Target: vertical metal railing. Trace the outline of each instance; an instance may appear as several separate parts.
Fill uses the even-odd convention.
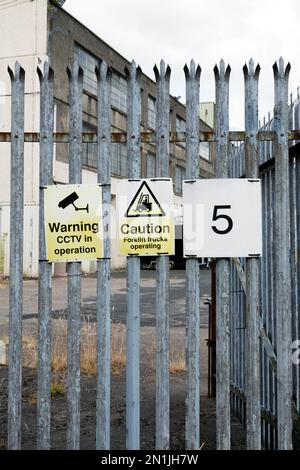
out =
[[[299,192],[300,182],[300,160],[298,156],[295,162],[295,187],[299,189],[296,191],[295,203],[296,207],[296,221],[295,225],[296,233],[296,241],[297,251],[299,254],[300,244],[300,190]],[[297,328],[295,332],[298,342],[300,338],[300,268],[299,257],[298,260],[296,269],[297,281],[297,304],[296,302],[297,309],[295,313],[295,323],[297,324]],[[300,367],[293,366],[296,370],[296,378],[294,390],[294,394],[296,398],[296,404],[298,413],[300,414]]]
[[[288,158],[288,128],[298,124],[299,102],[288,108],[288,70],[281,59],[274,67],[275,89],[275,106],[274,121],[264,121],[262,131],[276,130],[277,141],[261,144],[261,154],[258,160],[257,121],[258,93],[258,68],[254,69],[253,60],[245,69],[245,143],[234,150],[230,163],[230,177],[262,178],[263,204],[263,256],[261,260],[240,260],[241,270],[229,269],[229,260],[223,259],[217,261],[217,449],[230,449],[230,402],[234,412],[244,419],[246,402],[247,448],[259,449],[262,441],[264,448],[290,449],[292,445],[292,390],[299,413],[299,368],[292,371],[291,346],[299,331],[299,266],[296,256],[300,243],[299,157]],[[15,71],[9,70],[12,86],[11,161],[10,318],[9,329],[8,449],[21,448],[22,306],[24,178],[24,70],[16,63]],[[110,449],[110,286],[111,119],[110,85],[111,71],[103,62],[98,73],[98,184],[102,186],[103,208],[104,259],[97,262],[97,376],[96,449]],[[47,62],[39,73],[41,94],[40,113],[40,200],[39,235],[40,241],[39,264],[39,339],[37,417],[37,448],[50,449],[51,321],[51,281],[52,267],[46,258],[44,234],[43,187],[52,183],[53,143],[53,74]],[[186,264],[187,362],[186,448],[197,449],[200,443],[200,347],[199,326],[200,304],[199,265],[197,259],[188,259]],[[157,334],[156,372],[156,448],[167,449],[170,444],[169,415],[169,271],[167,255],[157,258],[156,324]],[[127,405],[127,449],[140,448],[140,377],[139,373],[140,297],[140,259],[131,256],[128,260],[128,292],[126,397]],[[68,424],[67,447],[74,450],[80,448],[80,347],[81,263],[68,263]],[[83,73],[76,63],[69,73],[70,92],[69,179],[71,184],[81,184],[82,108]],[[198,152],[199,140],[198,113],[200,70],[192,60],[189,68],[185,67],[187,94],[186,136],[187,178],[192,180],[200,177]],[[216,173],[219,178],[229,177],[228,109],[230,68],[222,62],[215,68],[216,86],[216,128],[217,150]],[[157,158],[156,177],[169,177],[169,95],[170,69],[161,61],[160,70],[155,68],[157,87],[157,124],[156,128]],[[130,69],[126,71],[128,83],[128,124],[127,141],[131,179],[141,178],[140,145],[140,113],[141,97],[140,71],[133,62]],[[246,292],[241,276],[247,274]],[[262,339],[259,353],[258,333]],[[232,389],[230,401],[230,376]],[[271,160],[275,155],[275,167]]]
[[[170,440],[169,419],[169,307],[170,300],[169,261],[169,256],[159,256],[157,259],[156,306],[156,449],[168,449]],[[169,138],[170,124],[169,120],[170,100],[170,96],[169,91],[171,70],[169,66],[166,67],[164,61],[160,61],[160,71],[155,65],[154,70],[156,81],[157,98],[156,119],[156,177],[160,178],[169,177]]]
[[[199,449],[200,443],[200,280],[199,259],[186,259],[186,303],[187,337],[186,359],[187,367],[187,391],[186,430],[186,445],[188,449]],[[186,64],[184,69],[186,80],[186,179],[191,180],[200,178],[199,143],[199,126],[198,122],[199,110],[199,91],[201,70],[192,59],[189,70]]]
[[[231,436],[230,423],[230,347],[229,314],[230,286],[229,279],[230,264],[229,259],[225,259],[219,258],[216,264],[216,274],[217,278],[216,293],[216,419],[217,441],[217,449],[230,449]],[[216,157],[216,178],[229,178],[228,147],[229,115],[229,89],[230,67],[225,68],[225,62],[221,60],[219,69],[216,65],[214,69],[216,84],[216,138],[217,142]]]
[[[295,193],[295,200],[294,198],[296,216],[295,225],[295,244],[297,248],[297,253],[299,253],[300,245],[300,193],[299,189],[300,185],[300,162],[299,158],[295,158],[294,178],[295,184],[295,188],[299,188]],[[296,326],[294,329],[294,336],[299,342],[300,336],[300,267],[299,258],[297,258],[296,275],[297,282],[296,283],[296,297],[294,317],[294,323]],[[294,395],[296,398],[296,407],[299,414],[300,412],[300,367],[294,366],[295,371],[294,390]]]
[[[275,274],[276,290],[276,312],[277,360],[278,364],[277,371],[277,396],[278,404],[277,408],[278,432],[278,446],[280,450],[288,450],[292,448],[292,422],[291,407],[292,403],[291,358],[291,294],[290,239],[289,194],[289,162],[288,139],[288,82],[290,67],[289,63],[285,69],[282,57],[279,62],[273,65],[275,89],[274,127],[277,136],[275,160],[275,222],[276,268]]]
[[[69,262],[68,265],[68,391],[67,395],[68,411],[67,448],[70,450],[75,450],[80,448],[80,342],[81,320],[81,262]],[[69,145],[69,184],[81,184],[82,178],[82,106],[83,72],[75,61],[72,70],[68,69],[68,73],[70,89],[69,110],[69,132],[70,136]]]
[[[126,448],[132,450],[136,450],[140,448],[140,258],[137,256],[127,257],[127,318],[126,381]],[[127,133],[127,145],[129,164],[129,175],[130,179],[136,179],[141,177],[140,120],[141,86],[139,82],[140,74],[140,70],[133,61],[129,70],[126,68],[128,88]]]
[[[101,62],[100,70],[96,70],[98,82],[98,91],[97,114],[98,125],[97,170],[97,182],[102,186],[103,248],[103,259],[97,261],[97,392],[96,415],[96,449],[101,450],[108,450],[110,447],[110,334],[111,284],[110,280],[111,276],[111,244],[110,240],[111,234],[111,142],[110,134],[111,120],[111,71],[105,62]]]
[[[22,389],[22,328],[23,306],[23,237],[24,205],[24,102],[25,72],[18,62],[14,71],[8,67],[11,83],[11,131],[12,135],[11,144],[11,176],[10,199],[11,203],[10,212],[10,274],[9,297],[9,368],[8,391],[8,449],[16,450],[21,448],[21,411]]]
[[[270,113],[261,130],[275,130],[281,141],[275,142],[260,143],[260,165],[265,164],[259,169],[262,182],[263,204],[263,253],[260,272],[261,284],[261,308],[260,333],[262,337],[260,361],[261,374],[262,434],[263,447],[268,449],[287,448],[292,445],[291,432],[291,409],[294,405],[299,412],[298,400],[299,390],[296,366],[291,364],[291,351],[288,353],[288,346],[296,338],[299,325],[299,308],[298,304],[299,288],[299,275],[295,255],[298,245],[297,208],[297,166],[299,159],[296,150],[291,149],[295,157],[288,156],[288,130],[298,126],[298,99],[289,103],[287,90],[289,66],[284,70],[282,58],[279,65],[275,64],[275,119],[271,119]],[[283,429],[276,429],[276,417],[282,422]],[[238,161],[244,158],[240,148],[237,153]],[[282,313],[282,302],[284,302],[287,310]],[[237,177],[246,176],[240,169]],[[292,405],[292,389],[296,401]],[[290,240],[290,251],[285,240]],[[291,337],[291,324],[293,329],[293,336]],[[293,145],[297,141],[289,140]],[[242,344],[243,349],[247,349],[246,345]],[[286,340],[282,342],[282,334]],[[280,249],[285,245],[284,252]],[[291,284],[287,281],[290,276]]]
[[[39,274],[38,317],[39,323],[38,346],[38,385],[37,408],[37,448],[45,450],[50,449],[51,445],[50,438],[50,431],[51,411],[50,407],[51,399],[51,326],[52,300],[52,263],[49,263],[47,259],[44,222],[44,190],[45,186],[53,184],[53,134],[54,116],[53,93],[53,81],[54,77],[53,72],[48,63],[45,61],[43,72],[38,68],[38,72],[40,83],[40,132],[41,138],[40,142],[39,211]]]
[[[259,258],[248,258],[246,261],[246,283],[247,287],[246,296],[246,334],[247,334],[245,346],[247,357],[246,383],[247,403],[246,407],[247,417],[247,449],[259,450],[261,446],[260,384],[259,349],[260,349],[258,328],[260,311],[259,272]],[[255,179],[259,177],[259,156],[257,139],[258,123],[258,81],[260,69],[259,64],[255,69],[252,58],[249,63],[249,67],[244,66],[245,89],[245,158],[246,170],[245,174],[246,178]]]
[[[296,160],[294,156],[290,162],[289,181],[290,212],[290,222],[291,230],[290,234],[291,238],[291,249],[290,253],[291,267],[291,300],[292,322],[292,344],[299,339],[298,308],[299,303],[298,292],[298,284],[299,280],[297,276],[298,255],[297,236],[297,217],[299,216],[297,213],[297,196],[296,173]],[[293,386],[293,390],[299,390],[299,375],[300,371],[298,367],[293,366],[292,374]],[[299,404],[297,394],[295,392],[295,404],[297,409],[299,409]]]

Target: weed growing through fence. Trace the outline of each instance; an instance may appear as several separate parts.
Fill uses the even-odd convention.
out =
[[[65,391],[65,387],[60,383],[55,382],[51,384],[50,393],[51,391],[51,397],[54,398],[54,397],[64,395]]]

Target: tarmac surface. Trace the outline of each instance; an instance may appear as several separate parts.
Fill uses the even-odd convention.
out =
[[[185,327],[185,270],[170,270],[170,327]],[[156,275],[156,270],[141,270],[141,327],[155,327]],[[126,271],[112,272],[111,318],[113,322],[121,322],[126,324],[127,309],[126,282]],[[81,310],[82,320],[96,321],[96,276],[82,276],[82,286],[81,290],[82,300]],[[53,318],[67,318],[68,306],[67,277],[53,278]],[[23,320],[29,320],[38,318],[38,280],[24,280],[23,309]],[[208,305],[203,305],[210,296],[210,281],[211,275],[210,270],[202,269],[200,273],[200,293],[201,297],[200,318],[200,328],[208,328]],[[5,323],[9,317],[9,281],[0,281],[0,322]]]

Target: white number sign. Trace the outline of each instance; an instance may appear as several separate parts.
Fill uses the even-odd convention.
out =
[[[183,190],[184,216],[184,257],[244,257],[261,256],[262,250],[261,203],[261,187],[260,180],[256,179],[205,179],[194,181],[184,181]]]

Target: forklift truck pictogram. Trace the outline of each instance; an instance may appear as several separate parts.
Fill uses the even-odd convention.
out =
[[[142,193],[139,199],[138,204],[135,210],[135,212],[141,212],[145,211],[150,212],[152,208],[152,203],[149,202],[149,196],[148,194],[144,194]]]

